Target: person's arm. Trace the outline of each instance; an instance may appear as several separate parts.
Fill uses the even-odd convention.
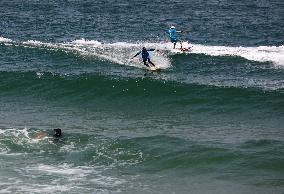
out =
[[[157,49],[147,49],[147,51],[160,51]]]
[[[130,58],[132,59],[137,56],[142,52],[140,51],[137,53],[132,57]]]
[[[165,34],[168,35],[170,34],[170,30],[166,30]]]

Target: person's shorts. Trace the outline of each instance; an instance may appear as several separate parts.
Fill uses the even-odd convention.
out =
[[[172,43],[176,43],[177,41],[177,39],[175,38],[170,38]]]
[[[143,58],[143,62],[147,62],[147,59],[149,63],[150,59],[149,57],[147,58]]]

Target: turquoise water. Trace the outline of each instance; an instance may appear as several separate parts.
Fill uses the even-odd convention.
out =
[[[0,193],[196,193],[200,194],[241,193],[284,193],[284,187],[284,49],[283,42],[284,4],[280,1],[207,1],[176,1],[171,3],[160,1],[123,1],[37,1],[1,0],[0,6]],[[163,33],[171,24],[186,31],[178,36],[181,40],[188,41],[192,49],[188,54],[173,49],[170,43],[164,42]],[[151,53],[152,61],[161,68],[161,72],[150,72],[144,67],[140,58],[128,59],[143,47],[159,49]],[[60,127],[63,132],[63,138],[57,142],[52,136],[52,129]],[[47,135],[42,139],[35,138],[40,131]]]

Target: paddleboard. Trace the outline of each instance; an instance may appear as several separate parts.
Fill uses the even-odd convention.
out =
[[[176,49],[183,52],[188,52],[192,49],[188,48],[174,48]]]
[[[179,50],[186,52],[190,51],[192,49],[190,48],[182,48]]]
[[[180,42],[177,43],[174,49],[172,48],[170,49],[174,52],[181,53],[186,53],[192,51],[192,46],[186,41],[184,42],[182,42],[182,46]],[[168,46],[172,47],[173,45],[171,44]]]

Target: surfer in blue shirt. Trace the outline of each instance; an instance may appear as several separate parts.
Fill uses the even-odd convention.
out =
[[[154,63],[150,60],[150,55],[148,51],[153,51],[156,49],[147,49],[144,47],[143,46],[142,50],[141,50],[137,53],[130,59],[132,59],[140,54],[142,55],[143,62],[145,66],[149,67],[149,64],[148,66],[147,61],[153,66],[155,67]]]
[[[178,40],[177,41],[176,33],[180,33],[183,31],[177,31],[175,27],[176,26],[171,26],[169,30],[167,30],[167,33],[169,38],[172,43],[174,43],[174,50],[176,45],[176,44]],[[182,43],[181,45],[181,50],[182,48]]]

